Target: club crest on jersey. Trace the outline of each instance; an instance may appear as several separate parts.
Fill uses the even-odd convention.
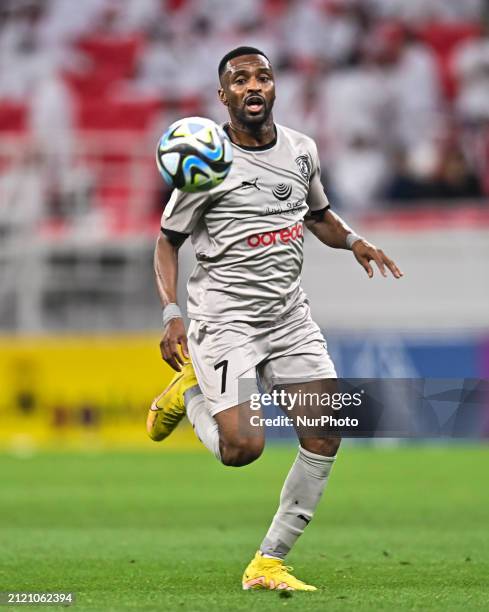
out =
[[[290,197],[292,190],[292,185],[289,184],[279,183],[272,190],[273,195],[279,200],[284,201],[282,200],[286,200]]]
[[[301,174],[305,180],[309,180],[311,173],[311,167],[309,157],[306,155],[299,155],[295,160],[298,166],[299,170]]]

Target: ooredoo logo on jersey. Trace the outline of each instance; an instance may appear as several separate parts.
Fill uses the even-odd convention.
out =
[[[278,243],[287,244],[291,241],[294,241],[303,237],[303,224],[299,222],[294,225],[294,226],[273,231],[256,234],[249,236],[247,240],[248,247],[254,248],[261,246],[267,246],[274,245]]]

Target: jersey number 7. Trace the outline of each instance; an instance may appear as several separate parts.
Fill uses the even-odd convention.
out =
[[[228,360],[223,360],[215,365],[214,368],[216,371],[221,368],[222,368],[221,386],[221,394],[224,394],[226,390],[226,381],[228,364]]]

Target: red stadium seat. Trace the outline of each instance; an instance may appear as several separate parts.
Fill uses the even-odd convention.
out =
[[[93,171],[96,178],[96,187],[95,206],[103,211],[116,233],[123,232],[134,225],[134,220],[127,217],[132,200],[136,197],[132,183],[134,164],[140,164],[141,147],[146,147],[146,132],[152,125],[157,114],[161,111],[162,103],[155,99],[131,100],[114,100],[109,97],[96,98],[86,95],[78,99],[78,109],[77,126],[89,145],[82,162]],[[151,147],[150,157],[153,176],[157,176]],[[147,192],[138,199],[141,203],[148,198]]]
[[[285,12],[287,8],[287,0],[265,0],[263,8],[263,12],[270,18],[276,18],[282,16]]]
[[[78,127],[83,130],[98,130],[143,131],[147,129],[150,125],[161,105],[158,100],[153,100],[134,101],[128,102],[124,101],[120,102],[107,99],[98,100],[92,99],[80,100],[78,118]]]
[[[148,206],[148,200],[154,196],[149,190],[136,190],[128,183],[122,181],[117,184],[109,184],[100,186],[97,190],[95,200],[97,207],[101,210],[111,232],[115,234],[122,234],[151,227],[154,233],[154,222],[158,220],[151,215],[151,211]],[[134,201],[141,207],[140,211],[134,210]]]
[[[103,97],[108,95],[112,86],[120,80],[120,75],[109,67],[105,66],[100,66],[88,72],[65,72],[63,76],[65,80],[72,92],[77,98],[94,99],[99,100]]]
[[[440,71],[440,76],[444,92],[448,99],[453,99],[456,93],[456,81],[453,74],[451,62],[452,54],[456,47],[465,40],[479,36],[481,29],[480,24],[474,23],[433,23],[421,28],[418,33],[422,41],[432,48],[436,55]]]
[[[96,70],[108,68],[119,78],[126,78],[132,76],[135,70],[139,54],[142,48],[144,42],[141,36],[129,36],[124,38],[119,36],[115,37],[97,37],[85,38],[78,41],[77,47],[92,59],[93,64]]]
[[[0,101],[0,132],[21,132],[26,131],[28,122],[27,120],[28,116],[27,104],[12,101],[8,101]]]
[[[189,0],[167,0],[165,8],[165,10],[169,12],[170,13],[175,13],[184,9],[188,1]]]
[[[178,100],[177,104],[177,108],[179,115],[184,116],[192,116],[199,115],[202,111],[202,101],[200,97],[196,96],[188,96]]]

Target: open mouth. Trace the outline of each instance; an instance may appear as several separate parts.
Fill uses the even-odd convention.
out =
[[[264,99],[260,96],[256,95],[251,95],[245,100],[245,104],[248,110],[252,113],[259,113],[263,108],[265,103]]]

